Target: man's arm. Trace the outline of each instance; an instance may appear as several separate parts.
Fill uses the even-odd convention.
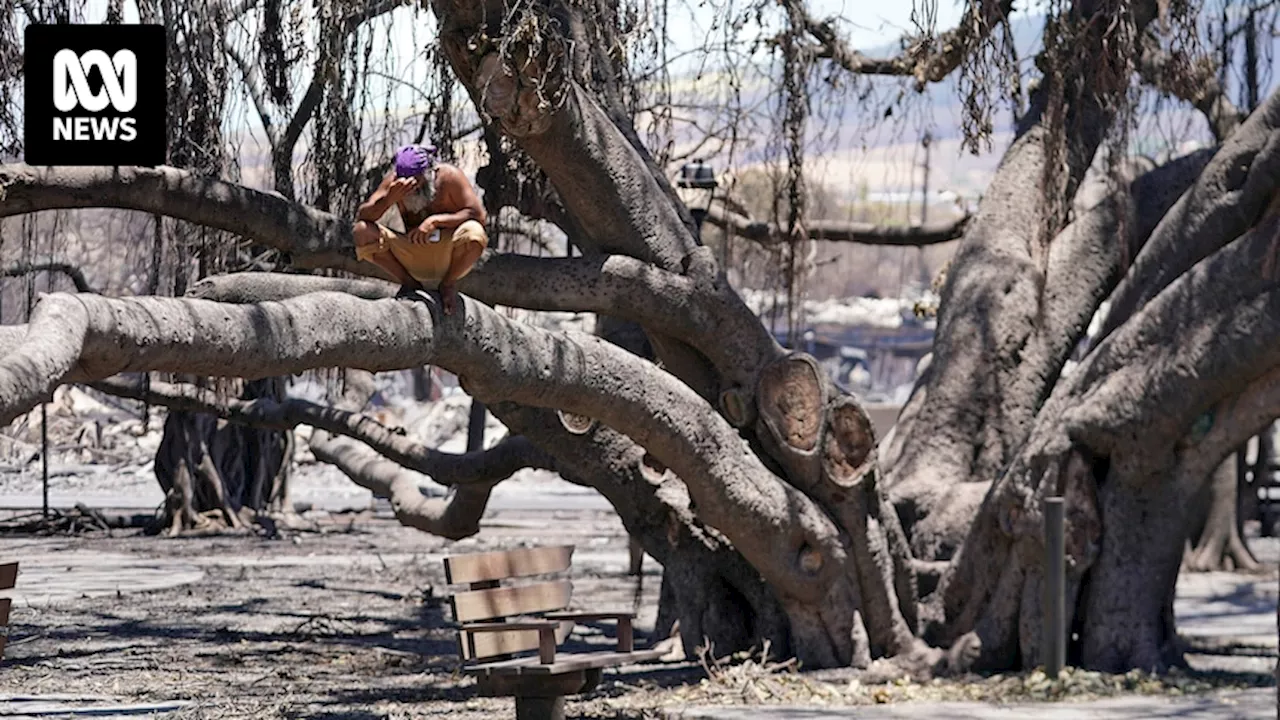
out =
[[[359,206],[356,216],[359,221],[377,222],[397,200],[392,196],[391,189],[396,180],[395,175],[392,171],[385,176],[377,188],[366,201]]]
[[[452,229],[472,219],[484,225],[487,221],[487,215],[478,195],[464,173],[453,165],[441,165],[437,171],[437,192],[441,199],[440,205],[459,208],[452,212],[434,214],[425,219],[423,224],[442,229]]]

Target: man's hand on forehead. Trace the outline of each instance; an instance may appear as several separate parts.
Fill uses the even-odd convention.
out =
[[[388,190],[388,194],[393,201],[398,202],[411,193],[415,191],[419,188],[420,184],[417,178],[398,178],[394,180]]]

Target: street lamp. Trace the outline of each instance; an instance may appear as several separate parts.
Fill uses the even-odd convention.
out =
[[[677,181],[677,186],[683,189],[692,191],[690,199],[695,202],[685,202],[695,222],[699,236],[702,224],[706,217],[716,189],[718,185],[713,168],[701,160],[694,160],[682,166]]]

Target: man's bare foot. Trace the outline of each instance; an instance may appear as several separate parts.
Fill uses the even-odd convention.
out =
[[[415,282],[402,284],[396,295],[396,298],[417,299],[421,296],[417,295],[426,289],[419,283]]]
[[[439,289],[441,296],[444,313],[447,315],[452,315],[456,309],[458,300],[458,294],[455,287],[451,285],[441,285]]]

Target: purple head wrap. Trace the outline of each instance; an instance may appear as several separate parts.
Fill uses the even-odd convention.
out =
[[[395,166],[396,176],[402,178],[415,177],[425,172],[436,163],[437,148],[433,145],[406,145],[398,150],[395,156]]]

